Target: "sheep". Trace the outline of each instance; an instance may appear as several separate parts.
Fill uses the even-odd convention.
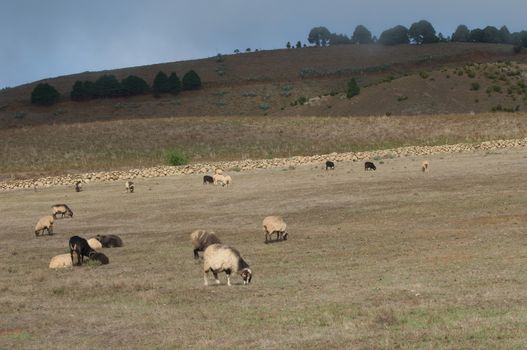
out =
[[[265,243],[268,243],[268,238],[270,239],[273,233],[277,234],[276,240],[282,239],[286,241],[288,237],[288,233],[286,230],[286,224],[282,217],[278,216],[269,216],[264,219],[262,224],[265,237]]]
[[[333,170],[335,169],[335,165],[334,162],[330,161],[326,161],[326,170],[330,169]]]
[[[87,240],[89,247],[95,250],[100,249],[103,247],[101,243],[101,242],[94,238],[91,238]]]
[[[214,178],[212,176],[206,175],[203,178],[203,184],[213,184],[214,182]]]
[[[72,259],[70,254],[66,253],[67,254],[61,254],[53,257],[50,262],[49,264],[49,268],[54,269],[59,268],[70,267],[74,264],[72,264]]]
[[[81,181],[76,181],[75,186],[75,191],[77,192],[81,192],[82,190],[82,185]]]
[[[125,184],[125,188],[126,192],[128,192],[133,193],[134,191],[134,183],[130,181],[127,181]]]
[[[61,214],[61,218],[64,218],[65,215],[67,215],[71,218],[73,217],[73,213],[71,209],[65,204],[56,204],[51,207],[52,212],[52,216],[53,216],[55,220],[57,217],[57,215]]]
[[[217,168],[216,170],[215,168],[215,173],[213,174],[218,175],[223,175],[223,170],[219,168]]]
[[[70,255],[72,262],[74,261],[73,254],[75,253],[77,257],[77,263],[73,265],[79,266],[83,264],[84,256],[88,257],[91,260],[95,260],[99,262],[104,265],[109,263],[109,259],[106,255],[97,252],[89,246],[88,242],[84,238],[77,236],[72,236],[69,240]]]
[[[193,247],[194,247],[193,254],[194,252],[194,259],[198,259],[199,255],[198,252],[201,251],[203,252],[209,245],[214,244],[221,243],[220,239],[212,232],[208,232],[204,230],[194,230],[190,235]]]
[[[426,160],[424,160],[421,165],[421,168],[423,172],[428,172],[429,164],[430,163]]]
[[[37,223],[35,227],[35,235],[38,236],[39,234],[43,235],[45,229],[46,231],[47,229],[48,235],[53,235],[53,229],[54,217],[51,215],[43,217],[37,222]]]
[[[217,284],[221,283],[218,278],[218,272],[225,272],[227,276],[227,285],[231,287],[230,278],[230,274],[233,272],[238,273],[242,278],[245,285],[250,283],[252,279],[252,272],[248,264],[244,260],[236,249],[230,247],[222,244],[212,244],[205,249],[203,256],[204,260],[203,264],[204,278],[204,283],[206,287],[208,284],[208,272],[212,271]]]
[[[107,248],[118,247],[122,247],[123,245],[122,239],[116,235],[98,235],[94,238],[97,240],[101,243],[103,247]]]
[[[232,178],[228,175],[215,174],[215,175],[213,176],[214,184],[218,184],[218,183],[222,185],[223,188],[223,186],[230,185],[232,182]]]
[[[369,162],[365,162],[364,167],[365,167],[365,171],[372,170],[376,171],[376,167],[374,163],[367,161]]]

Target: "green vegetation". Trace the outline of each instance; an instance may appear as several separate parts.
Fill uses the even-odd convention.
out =
[[[470,90],[474,91],[478,91],[480,88],[480,84],[477,82],[473,82],[472,84],[471,82],[471,86]]]
[[[173,166],[185,165],[189,163],[191,159],[191,157],[189,156],[184,152],[180,150],[176,149],[171,149],[163,151],[163,157],[166,163]]]
[[[202,84],[199,76],[194,70],[190,70],[183,76],[182,83],[183,90],[193,90],[200,89]]]
[[[413,43],[420,44],[424,44],[433,43],[438,41],[435,30],[431,23],[425,20],[421,20],[412,24],[408,31],[408,36]]]
[[[367,44],[373,43],[373,40],[371,32],[364,26],[362,25],[358,25],[355,29],[352,36],[351,41],[352,43]]]
[[[398,25],[394,27],[389,29],[388,29],[381,33],[379,40],[379,43],[386,45],[391,45],[408,44],[409,42],[408,29],[402,25]]]
[[[360,88],[357,83],[354,77],[352,79],[348,81],[347,87],[347,91],[346,96],[348,99],[358,95],[360,94]]]
[[[31,103],[35,104],[48,106],[54,104],[59,101],[60,97],[58,91],[54,87],[49,84],[45,83],[39,83],[33,90],[31,94]]]
[[[124,96],[129,96],[140,95],[145,94],[149,92],[150,88],[144,79],[133,75],[130,75],[121,81],[121,84]]]

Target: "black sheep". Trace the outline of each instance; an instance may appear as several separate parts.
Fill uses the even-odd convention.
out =
[[[95,238],[101,243],[103,247],[107,248],[118,247],[122,247],[123,245],[121,238],[116,235],[97,235]]]
[[[206,175],[203,178],[203,184],[213,184],[214,182],[214,180],[212,176]]]
[[[365,167],[365,171],[370,170],[374,170],[375,172],[376,168],[376,167],[374,163],[370,162],[365,162],[364,167]]]
[[[77,236],[72,236],[69,240],[69,245],[71,258],[74,265],[78,265],[79,266],[83,264],[84,255],[92,260],[96,260],[103,264],[108,264],[109,260],[107,256],[92,249],[84,238]],[[77,263],[75,263],[73,256],[74,251],[77,256]]]
[[[335,165],[334,162],[330,161],[326,161],[326,170],[330,169],[333,170],[335,169]]]

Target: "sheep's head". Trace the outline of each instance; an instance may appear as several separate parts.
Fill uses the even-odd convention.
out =
[[[282,238],[283,236],[283,240],[287,240],[288,236],[288,232],[286,231],[284,232]]]
[[[244,282],[244,285],[248,284],[251,282],[252,278],[252,273],[251,269],[247,268],[246,268],[242,270],[241,275],[242,278]]]

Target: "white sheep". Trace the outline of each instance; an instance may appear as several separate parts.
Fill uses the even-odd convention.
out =
[[[56,204],[51,207],[52,215],[54,218],[55,220],[60,213],[62,219],[63,218],[67,215],[71,218],[73,217],[73,213],[71,209],[65,204]]]
[[[48,234],[51,235],[53,234],[53,227],[54,219],[52,215],[47,215],[49,216],[42,217],[37,223],[35,227],[35,235],[37,236],[44,233],[44,230],[47,230]]]
[[[221,175],[223,174],[223,170],[219,168],[215,169],[215,170],[214,174]]]
[[[223,186],[230,185],[232,182],[232,178],[228,175],[214,174],[216,175],[213,175],[214,184],[220,184]]]
[[[131,181],[127,181],[125,184],[125,188],[126,192],[128,192],[133,193],[134,191],[134,183]]]
[[[217,284],[219,284],[218,273],[221,272],[225,272],[227,276],[227,285],[231,286],[230,279],[230,274],[234,272],[239,274],[242,278],[245,285],[250,283],[252,278],[252,272],[247,263],[243,259],[237,250],[228,246],[221,244],[212,244],[205,249],[203,256],[204,285],[208,286],[208,272],[212,271]]]
[[[204,251],[208,246],[212,244],[221,243],[220,239],[212,232],[208,232],[204,230],[195,230],[190,235],[193,247],[194,258],[198,260],[199,256],[198,251]]]
[[[424,160],[421,165],[422,171],[424,172],[428,172],[429,164],[430,163],[426,160]]]
[[[97,250],[102,248],[103,247],[101,242],[95,238],[91,238],[87,240],[88,244],[93,250]]]
[[[51,259],[49,266],[49,268],[55,269],[58,268],[70,267],[73,265],[72,262],[71,255],[68,253],[64,254],[63,254],[55,256]]]
[[[286,230],[287,225],[286,224],[282,217],[278,216],[269,216],[264,219],[262,223],[263,229],[265,236],[265,243],[268,243],[268,238],[271,239],[273,233],[277,234],[276,240],[282,239],[286,241],[288,237],[288,233]]]

